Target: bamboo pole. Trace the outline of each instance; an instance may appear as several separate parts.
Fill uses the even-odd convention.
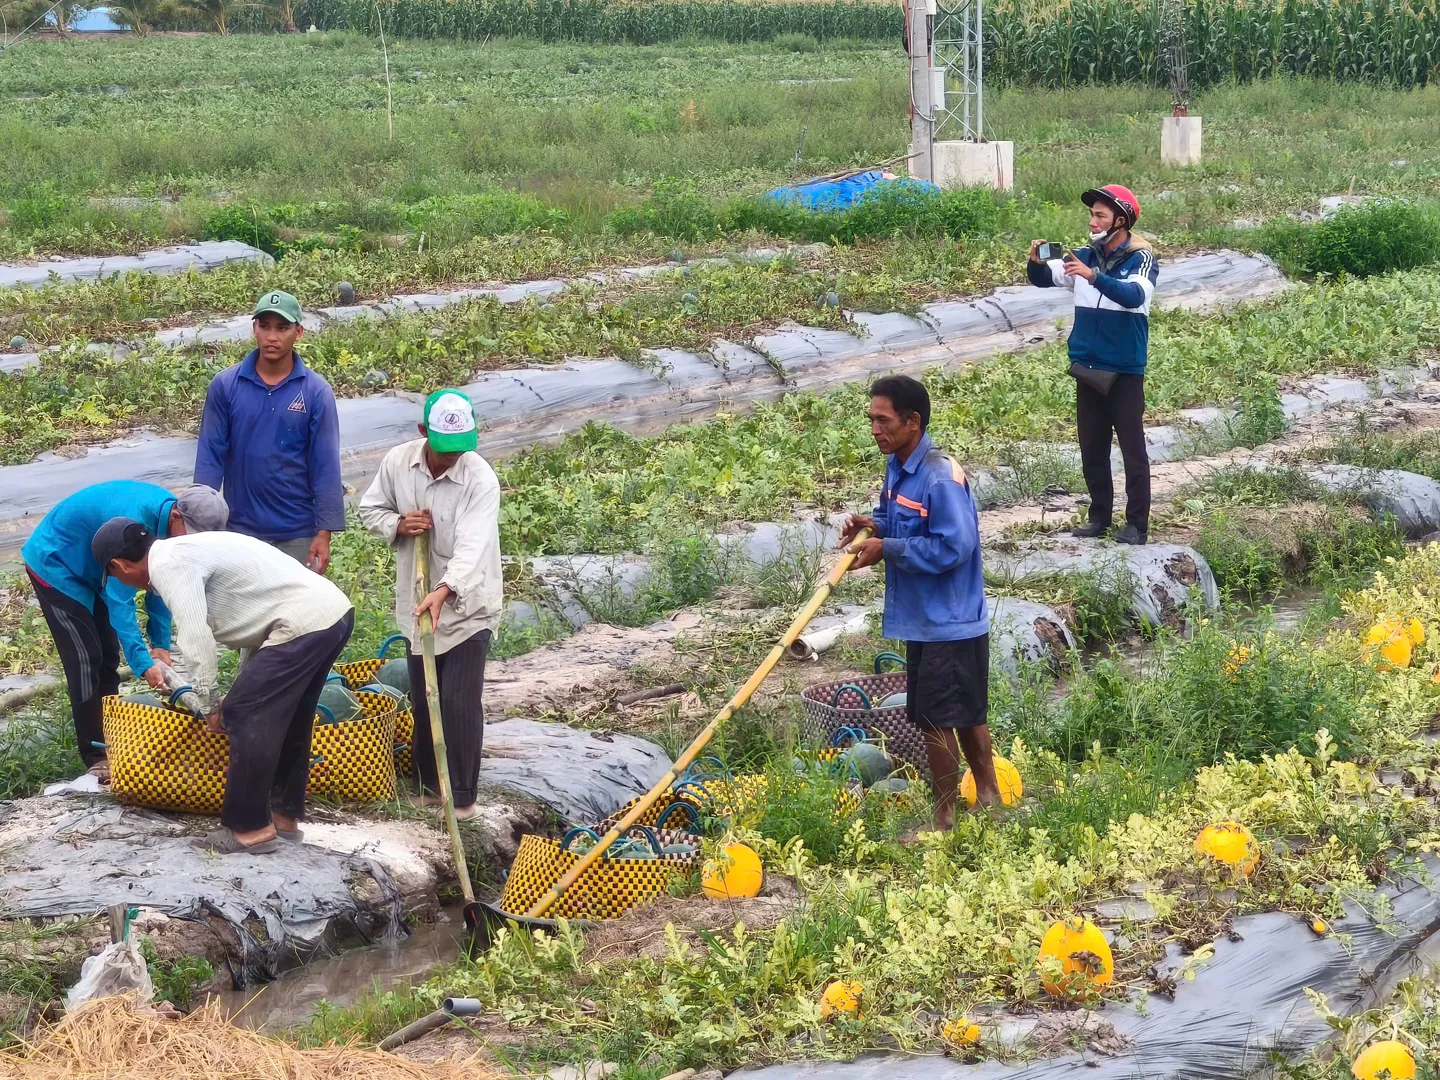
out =
[[[444,818],[449,832],[457,875],[468,910],[473,909],[475,897],[456,817],[440,707],[434,645],[434,626],[429,612],[419,615],[418,626],[421,642],[426,697]],[[429,532],[421,532],[416,538],[416,570],[420,599],[430,594]]]
[[[660,796],[672,786],[705,747],[723,723],[748,701],[831,594],[856,557],[846,551],[796,616],[782,637],[748,679],[675,761],[671,768],[647,794],[525,913],[526,918],[539,918],[554,905],[570,886],[617,840],[638,821]],[[852,542],[858,542],[869,537],[869,530],[861,530]]]

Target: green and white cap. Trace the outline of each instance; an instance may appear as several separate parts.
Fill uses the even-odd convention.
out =
[[[271,312],[278,314],[294,325],[300,323],[302,317],[300,304],[296,297],[288,292],[277,290],[272,290],[262,295],[257,301],[252,312],[252,318]]]
[[[476,450],[478,439],[477,425],[472,401],[463,393],[454,389],[441,389],[432,393],[425,402],[423,414],[430,448],[438,454],[456,453]]]

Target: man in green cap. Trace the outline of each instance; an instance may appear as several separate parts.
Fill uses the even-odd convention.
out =
[[[486,656],[502,612],[503,596],[498,527],[500,488],[493,469],[476,451],[477,425],[472,402],[459,390],[441,389],[427,397],[418,429],[422,437],[391,449],[360,504],[360,516],[367,529],[397,549],[395,622],[412,647],[409,662],[412,708],[415,720],[412,751],[423,786],[422,803],[438,803],[438,785],[423,666],[418,651],[417,623],[420,612],[429,612],[434,624],[439,699],[457,817],[474,817],[483,737],[482,697]],[[415,595],[415,537],[430,533],[431,592],[422,598]]]
[[[304,331],[299,300],[285,291],[273,290],[261,295],[254,308],[252,325],[257,347],[238,364],[218,373],[208,389],[197,449],[195,482],[222,491],[230,508],[230,529],[266,541],[322,574],[329,566],[331,533],[344,528],[343,488],[340,470],[338,417],[333,392],[325,379],[305,365],[294,348]]]

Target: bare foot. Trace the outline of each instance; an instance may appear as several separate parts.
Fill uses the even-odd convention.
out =
[[[933,822],[933,830],[940,833],[952,831],[954,826],[954,818],[953,809],[947,808],[943,810],[937,810]]]
[[[422,807],[437,807],[441,805],[443,801],[440,797],[431,795],[411,796],[410,802],[413,806]]]
[[[87,771],[90,775],[94,775],[101,785],[109,785],[111,781],[111,771],[108,759],[102,759],[91,766]]]
[[[478,805],[474,803],[468,804],[470,805],[455,808],[455,815],[458,820],[462,821],[474,819],[479,816],[480,812]]]

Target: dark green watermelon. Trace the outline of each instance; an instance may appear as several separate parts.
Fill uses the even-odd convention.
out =
[[[408,660],[403,657],[385,662],[378,670],[375,676],[374,681],[394,688],[407,697],[411,691],[411,684],[408,664]]]
[[[361,716],[364,711],[352,692],[340,683],[328,683],[322,691],[318,703],[328,708],[333,715],[336,722],[345,722],[353,720]]]

